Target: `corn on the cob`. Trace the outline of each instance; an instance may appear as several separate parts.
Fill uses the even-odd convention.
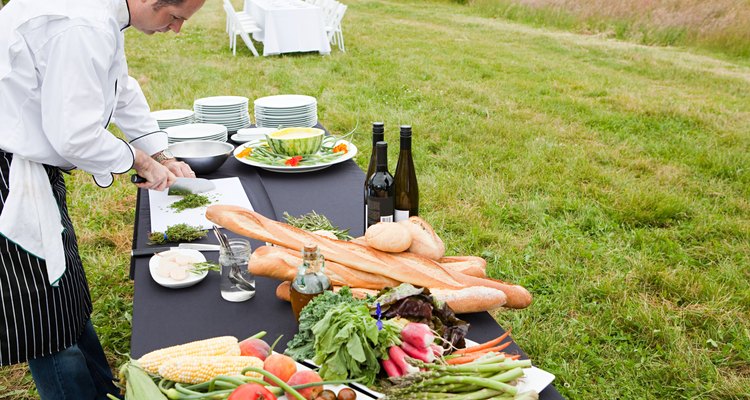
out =
[[[163,378],[177,382],[194,384],[207,381],[219,375],[239,375],[243,368],[250,367],[263,368],[263,361],[255,357],[249,356],[189,356],[185,357],[180,357],[164,362],[158,372]],[[253,372],[249,372],[244,375],[262,378],[261,374]]]
[[[138,363],[143,369],[152,374],[157,374],[161,365],[167,361],[182,356],[239,356],[241,352],[239,347],[238,338],[230,336],[224,336],[196,341],[156,350],[146,354],[139,359]]]

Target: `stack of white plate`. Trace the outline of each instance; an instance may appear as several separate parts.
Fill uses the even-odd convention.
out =
[[[169,109],[167,110],[163,110],[151,112],[151,116],[157,120],[160,129],[166,129],[166,128],[179,125],[190,124],[194,122],[194,111],[185,109]]]
[[[167,132],[169,144],[187,141],[199,141],[203,140],[222,141],[227,141],[228,133],[227,129],[224,125],[216,124],[195,123],[193,124],[182,125],[166,128],[165,131]]]
[[[195,118],[195,122],[201,123],[220,124],[225,126],[229,132],[233,132],[250,126],[250,119],[248,111],[248,98],[239,96],[217,96],[198,99],[194,101]]]
[[[302,95],[278,95],[260,98],[254,101],[254,107],[256,123],[256,127],[275,128],[298,127],[314,127],[317,123],[317,102],[314,97]]]

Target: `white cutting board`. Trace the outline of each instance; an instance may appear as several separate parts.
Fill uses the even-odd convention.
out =
[[[149,197],[151,222],[151,232],[165,232],[167,227],[182,223],[200,227],[202,229],[210,229],[215,224],[205,219],[205,213],[208,206],[213,204],[232,205],[238,206],[253,210],[252,206],[238,177],[213,179],[212,180],[216,187],[214,190],[200,194],[207,196],[212,203],[202,207],[177,211],[169,206],[182,199],[184,196],[167,195],[167,190],[161,191],[148,190]]]

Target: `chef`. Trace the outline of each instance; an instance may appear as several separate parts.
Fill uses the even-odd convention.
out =
[[[88,173],[99,187],[105,188],[113,184],[113,175],[126,173],[132,168],[147,181],[138,187],[164,191],[178,177],[193,177],[194,173],[186,164],[176,161],[167,151],[167,138],[150,115],[146,100],[137,82],[128,75],[124,49],[124,30],[130,26],[147,34],[170,31],[179,32],[183,23],[201,7],[205,0],[11,0],[0,12],[0,365],[28,362],[41,399],[105,399],[107,393],[120,394],[112,382],[112,374],[90,319],[92,304],[73,229],[66,206],[66,190],[63,174],[76,168]],[[124,133],[126,141],[114,136],[106,128],[113,119]]]

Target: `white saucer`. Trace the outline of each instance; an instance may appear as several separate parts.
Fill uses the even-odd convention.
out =
[[[252,140],[261,139],[265,139],[265,135],[276,131],[278,129],[270,128],[244,128],[238,130],[237,133],[231,136],[231,140],[241,143],[247,142]]]
[[[169,288],[182,288],[192,286],[203,280],[207,275],[209,271],[204,271],[200,274],[196,274],[188,273],[188,277],[183,280],[177,280],[159,275],[157,271],[160,262],[163,258],[163,257],[158,254],[153,255],[149,262],[149,271],[153,280],[160,285]],[[199,251],[191,249],[174,249],[168,251],[179,253],[205,262],[206,260],[202,253]]]

